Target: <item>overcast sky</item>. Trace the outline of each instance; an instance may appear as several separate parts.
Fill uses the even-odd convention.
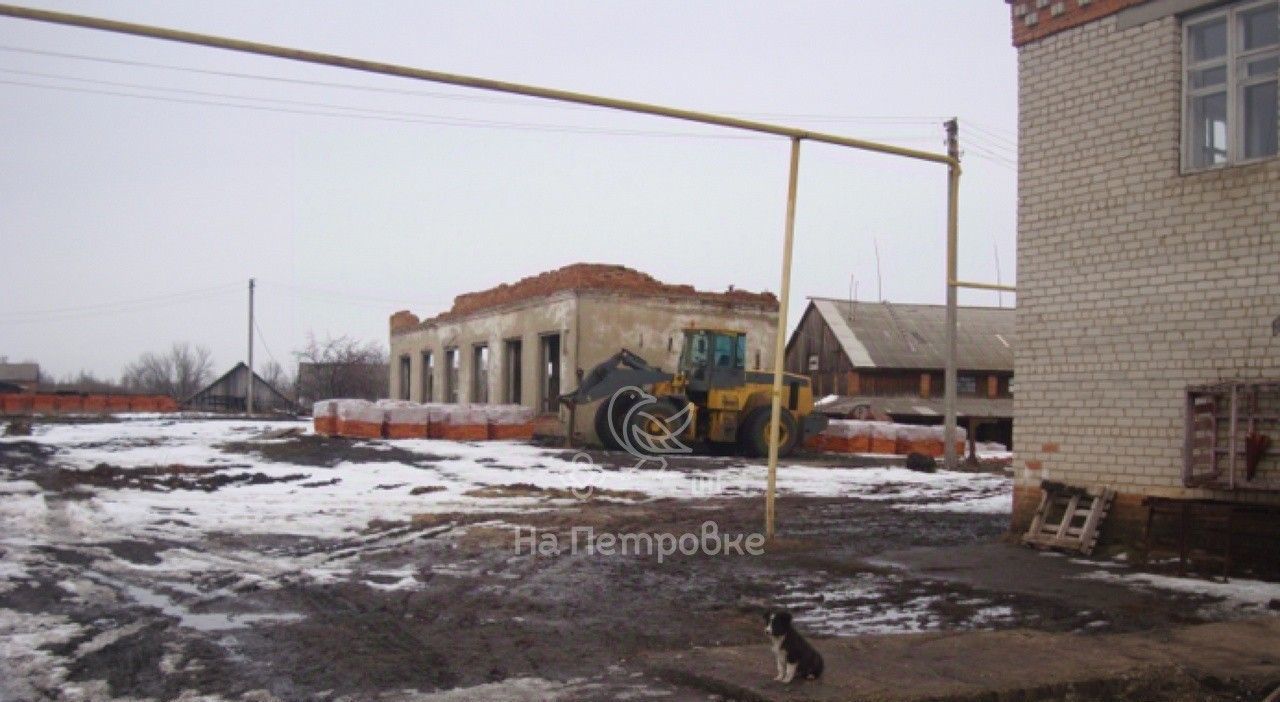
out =
[[[53,377],[84,369],[112,378],[136,355],[183,339],[210,347],[219,372],[246,356],[246,280],[258,277],[259,365],[272,356],[288,367],[307,335],[348,335],[386,344],[389,313],[405,307],[424,317],[445,310],[456,295],[579,261],[617,263],[704,289],[779,290],[788,141],[635,116],[11,19],[0,21],[0,357],[35,360]],[[959,116],[965,164],[961,202],[961,276],[983,280],[1014,281],[1016,74],[1006,3],[995,0],[812,2],[216,2],[27,0],[29,5],[446,71],[730,114],[936,151],[943,150],[942,118]],[[877,247],[884,300],[937,303],[944,301],[945,167],[807,143],[802,150],[791,324],[809,296],[847,297],[854,278],[860,300],[877,300]],[[964,292],[961,302],[995,305],[996,293]]]

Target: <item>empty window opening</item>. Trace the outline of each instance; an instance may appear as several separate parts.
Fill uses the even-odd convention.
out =
[[[561,374],[561,338],[559,334],[548,334],[542,336],[540,340],[540,367],[541,411],[550,413],[558,412],[558,398],[560,394]]]
[[[398,386],[397,398],[407,400],[410,398],[411,379],[411,360],[409,355],[404,355],[399,358]]]
[[[522,404],[522,342],[519,338],[505,341],[504,358],[504,402],[511,404]]]
[[[471,396],[473,402],[486,405],[489,401],[489,346],[481,344],[473,347],[473,370],[472,377],[473,383]]]
[[[424,351],[421,355],[422,378],[421,383],[421,402],[430,402],[434,401],[434,376],[435,370],[433,353],[429,351]]]
[[[460,359],[460,355],[457,348],[450,348],[445,350],[445,402],[450,403],[458,403],[458,386]]]

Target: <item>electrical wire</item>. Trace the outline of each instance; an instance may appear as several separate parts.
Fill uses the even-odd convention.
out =
[[[13,52],[110,64],[270,82],[442,99],[458,101],[581,110],[586,108],[578,105],[492,96],[406,89],[310,79],[292,78],[252,73],[206,69],[166,64],[12,46],[0,44],[0,51]],[[937,125],[947,118],[940,116],[916,115],[859,115],[815,113],[751,112],[728,110],[746,118],[799,120],[813,122],[846,123],[869,123],[906,126]],[[995,128],[982,126],[965,120],[964,124],[1006,143],[1006,148],[1012,143]],[[890,139],[917,141],[925,140],[914,138],[886,137]],[[336,109],[363,109],[359,108],[330,106]],[[65,78],[69,80],[87,80],[76,78]]]
[[[165,293],[149,296],[114,301],[39,310],[28,310],[5,313],[7,315],[30,316],[46,316],[64,313],[70,313],[100,311],[108,308],[126,306],[185,297],[202,295],[213,292],[219,292],[229,289],[236,284],[227,283],[220,285],[183,291]]]
[[[50,323],[58,323],[112,316],[141,313],[172,306],[189,304],[196,301],[222,296],[232,292],[235,286],[228,286],[223,289],[207,291],[200,294],[179,294],[164,298],[157,298],[139,301],[117,306],[88,309],[69,309],[58,312],[37,313],[23,312],[21,317],[0,319],[0,324],[9,325],[20,325]]]

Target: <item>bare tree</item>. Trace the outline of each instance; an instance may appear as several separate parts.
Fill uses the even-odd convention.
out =
[[[355,398],[374,399],[385,397],[388,391],[388,358],[386,350],[377,342],[361,342],[346,336],[328,337],[322,342],[309,333],[307,346],[294,353],[299,361],[297,384],[297,395],[300,403],[330,398]]]
[[[209,348],[201,346],[194,346],[187,342],[175,342],[167,353],[145,353],[134,362],[126,365],[122,373],[122,384],[133,391],[167,395],[179,400],[187,398],[210,382],[212,378],[212,357]]]
[[[263,366],[260,375],[263,380],[287,397],[292,398],[294,389],[294,383],[285,369],[273,359],[266,362]]]

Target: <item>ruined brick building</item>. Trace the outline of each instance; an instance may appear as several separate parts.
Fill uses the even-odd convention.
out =
[[[1144,498],[1250,505],[1280,504],[1280,469],[1276,457],[1280,434],[1280,166],[1278,151],[1277,69],[1280,65],[1280,2],[1273,0],[1009,0],[1019,76],[1018,297],[1015,412],[1017,448],[1014,527],[1024,529],[1038,501],[1041,479],[1081,486],[1107,486],[1119,492],[1106,529],[1141,525]],[[1250,437],[1270,437],[1270,451],[1250,447],[1264,440]]]
[[[404,310],[390,317],[391,397],[413,401],[522,404],[548,414],[560,414],[557,397],[576,388],[578,370],[586,371],[625,347],[658,366],[673,370],[679,357],[683,329],[696,326],[746,331],[749,368],[771,368],[779,301],[771,294],[730,289],[725,292],[699,291],[690,286],[668,284],[624,266],[578,263],[487,290],[459,295],[449,311],[424,320]],[[579,411],[575,431],[592,438],[591,411]]]

